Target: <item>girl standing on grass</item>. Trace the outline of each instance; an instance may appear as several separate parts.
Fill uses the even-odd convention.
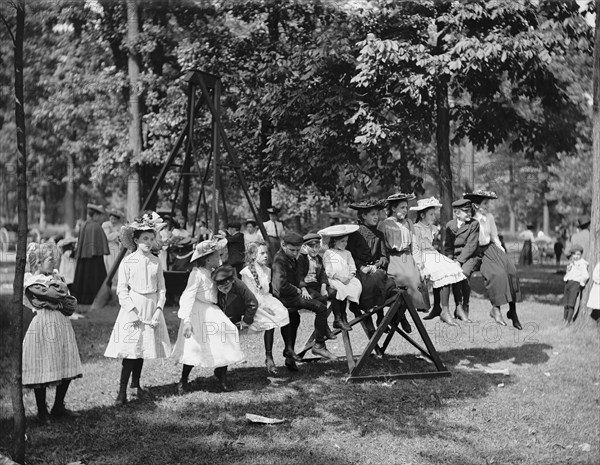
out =
[[[600,310],[600,263],[597,263],[593,270],[592,277],[593,282],[587,304],[588,308],[590,308],[597,311]]]
[[[146,212],[143,216],[121,229],[121,243],[133,253],[125,257],[119,267],[118,274],[117,294],[121,307],[107,347],[104,356],[114,358],[122,358],[122,368],[116,405],[124,405],[127,401],[127,385],[131,376],[131,387],[137,389],[138,398],[148,397],[149,393],[140,386],[140,378],[144,359],[152,359],[167,358],[172,350],[163,313],[166,291],[162,268],[157,257],[150,252],[156,236],[156,231],[164,225],[163,220],[154,212]]]
[[[256,332],[264,331],[265,357],[265,363],[267,370],[270,374],[278,374],[273,358],[272,353],[274,338],[274,329],[283,327],[289,324],[289,314],[286,307],[270,293],[271,271],[267,266],[269,256],[267,244],[263,242],[250,243],[246,251],[246,267],[242,269],[240,275],[242,280],[254,294],[259,304],[258,309],[254,317],[254,321],[248,330]],[[292,350],[291,343],[288,339],[285,343],[287,350]]]
[[[180,298],[180,307],[177,315],[181,320],[178,336],[171,357],[183,365],[181,378],[178,384],[179,395],[189,390],[189,374],[194,366],[214,368],[214,373],[224,391],[230,390],[227,381],[227,366],[245,359],[240,347],[237,328],[217,305],[217,289],[211,277],[212,271],[221,265],[221,252],[226,248],[227,240],[215,238],[198,243],[190,260],[194,266],[189,277],[187,286]]]
[[[38,413],[37,417],[40,422],[45,424],[49,423],[51,417],[74,417],[79,416],[65,408],[64,401],[71,380],[82,376],[82,368],[74,332],[69,317],[77,308],[77,300],[69,294],[67,285],[54,268],[58,259],[59,252],[55,243],[31,243],[27,250],[27,259],[32,273],[26,273],[24,279],[24,304],[36,314],[30,324],[23,341],[23,363],[22,382],[24,387],[34,389]],[[57,386],[54,405],[49,415],[46,403],[46,389],[51,386]]]

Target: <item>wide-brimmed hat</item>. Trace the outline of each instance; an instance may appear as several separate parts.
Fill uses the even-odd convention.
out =
[[[398,192],[396,193],[391,195],[386,198],[385,201],[386,203],[390,202],[401,201],[408,201],[413,200],[417,197],[412,193],[408,193]]]
[[[585,215],[581,217],[580,217],[578,221],[578,226],[581,228],[588,226],[591,222],[591,219],[589,215]]]
[[[278,214],[280,211],[280,209],[276,207],[271,207],[266,209],[266,212],[272,214]]]
[[[71,237],[66,237],[58,241],[58,242],[56,245],[60,248],[73,244],[77,242],[77,238],[70,236]]]
[[[494,191],[477,190],[470,193],[464,193],[463,198],[470,200],[473,202],[478,203],[485,199],[497,199],[498,197]]]
[[[116,209],[106,209],[106,214],[108,214],[110,216],[114,216],[119,218],[123,218],[125,217],[124,213]]]
[[[310,232],[303,236],[304,245],[305,244],[309,244],[315,241],[320,242],[321,238],[321,237],[318,233],[312,232]]]
[[[92,211],[102,214],[106,213],[105,212],[105,210],[103,206],[95,204],[89,203],[86,205],[88,211]]]
[[[132,222],[121,227],[120,236],[120,240],[124,247],[130,250],[136,250],[137,248],[133,237],[135,231],[151,231],[158,232],[168,224],[154,211],[147,211]]]
[[[184,229],[175,228],[172,232],[172,241],[175,245],[180,246],[189,244],[196,241],[192,236],[190,232]]]
[[[203,241],[196,245],[193,253],[191,259],[192,262],[197,259],[210,254],[214,252],[222,249],[227,246],[227,239],[223,238],[220,236],[214,236],[211,239]]]
[[[360,211],[363,210],[370,210],[375,209],[380,210],[385,208],[386,201],[382,200],[364,200],[349,204],[348,207],[354,210]]]
[[[244,225],[246,225],[250,223],[254,224],[254,226],[257,226],[257,221],[253,218],[249,218],[245,220]]]
[[[432,197],[424,199],[419,199],[416,206],[410,207],[411,212],[412,211],[422,211],[426,209],[431,208],[441,207],[443,206],[435,197]]]
[[[574,245],[571,245],[567,253],[567,256],[569,256],[575,252],[578,252],[583,253],[583,248],[581,245],[577,244],[572,244]]]
[[[458,209],[469,211],[472,207],[472,203],[470,200],[466,199],[462,199],[456,200],[456,201],[452,203],[452,207]]]
[[[343,224],[336,225],[332,225],[317,232],[322,237],[338,237],[345,236],[357,231],[359,229],[359,225]]]

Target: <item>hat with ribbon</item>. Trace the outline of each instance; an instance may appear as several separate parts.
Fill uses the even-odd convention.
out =
[[[104,214],[105,212],[105,208],[100,205],[89,203],[87,205],[87,209],[88,211],[92,211],[97,213]]]
[[[130,250],[136,250],[137,246],[134,240],[134,231],[151,231],[158,232],[168,224],[154,211],[146,211],[141,216],[134,219],[134,221],[121,227],[120,236],[120,240],[124,247]]]
[[[435,197],[432,197],[424,199],[419,199],[416,206],[410,207],[411,212],[412,211],[422,211],[426,209],[433,208],[442,207],[442,205]]]
[[[361,201],[349,204],[348,207],[354,210],[360,211],[361,210],[370,210],[375,209],[380,210],[385,208],[385,200],[363,200]]]
[[[227,246],[227,239],[220,237],[222,236],[215,235],[211,239],[203,241],[196,245],[193,253],[191,259],[192,262],[197,259],[206,256],[215,252],[221,250]]]
[[[417,197],[412,193],[408,193],[398,192],[387,197],[385,200],[386,203],[390,202],[403,201],[408,201],[413,200]]]
[[[482,200],[489,199],[497,199],[498,197],[495,192],[491,191],[480,190],[476,190],[470,193],[464,193],[463,198],[470,200],[475,203],[481,203]]]

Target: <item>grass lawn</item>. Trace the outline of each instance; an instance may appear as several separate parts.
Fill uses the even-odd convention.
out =
[[[294,375],[282,367],[278,376],[266,377],[262,336],[242,336],[242,346],[247,355],[247,362],[231,368],[230,379],[236,390],[230,393],[219,393],[211,370],[192,370],[194,392],[179,397],[175,392],[181,368],[170,361],[146,361],[141,379],[157,398],[151,402],[133,402],[119,409],[113,406],[121,363],[102,357],[118,308],[115,304],[73,322],[84,367],[84,378],[74,381],[66,399],[68,407],[81,413],[81,418],[40,427],[35,420],[35,403],[31,391],[24,396],[28,419],[27,464],[65,464],[78,461],[88,464],[316,464],[444,464],[448,465],[489,464],[600,464],[600,340],[596,326],[561,328],[562,279],[551,266],[520,270],[525,300],[518,308],[524,331],[498,326],[488,317],[489,303],[482,298],[483,289],[479,278],[473,287],[479,295],[473,300],[471,313],[475,323],[454,328],[435,322],[425,321],[429,334],[453,376],[445,378],[347,384],[345,361],[306,363]],[[365,373],[385,373],[434,370],[431,364],[417,357],[417,351],[400,337],[393,340],[384,359],[371,359]],[[11,409],[6,382],[7,332],[3,332],[2,343],[1,425],[0,452],[6,454],[10,451]],[[252,424],[245,419],[246,412],[286,420],[278,425]],[[299,343],[303,343],[311,330],[313,317],[303,313]],[[165,311],[173,343],[178,325],[173,307]],[[357,353],[367,342],[357,326],[350,336]],[[340,336],[327,344],[336,354],[344,354]],[[6,328],[6,296],[0,298],[2,328]],[[276,363],[282,364],[281,339],[276,337]]]

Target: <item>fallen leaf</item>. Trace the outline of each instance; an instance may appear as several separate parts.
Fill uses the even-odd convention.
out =
[[[254,423],[272,424],[276,424],[281,423],[285,421],[285,419],[278,419],[270,418],[258,415],[246,413],[245,418]]]

